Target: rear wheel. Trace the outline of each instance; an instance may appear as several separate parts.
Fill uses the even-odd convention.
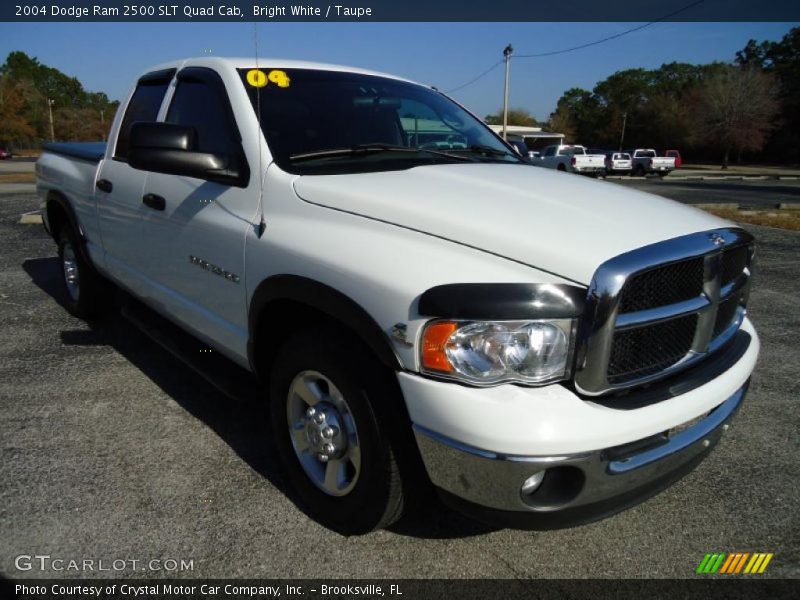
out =
[[[404,506],[403,483],[397,457],[402,449],[402,437],[410,434],[397,404],[401,399],[383,367],[356,341],[335,327],[320,331],[307,331],[296,334],[283,347],[272,368],[270,380],[270,404],[273,433],[290,482],[313,517],[326,526],[346,535],[363,533],[387,526],[401,517]]]
[[[98,274],[86,260],[80,249],[77,234],[69,227],[63,227],[59,234],[58,243],[58,251],[61,269],[62,280],[66,294],[66,307],[72,314],[81,318],[89,318],[97,315],[103,311],[109,304],[111,296],[110,291],[110,284]]]
[[[560,171],[564,172],[566,171],[566,167],[562,164],[560,164],[557,166],[557,170]]]

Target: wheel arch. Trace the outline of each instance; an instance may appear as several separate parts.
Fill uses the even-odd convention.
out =
[[[66,196],[60,192],[51,189],[47,194],[45,208],[47,212],[47,219],[49,232],[56,241],[60,232],[64,225],[68,225],[77,233],[82,245],[85,241],[85,235],[70,202]]]
[[[71,228],[77,235],[78,246],[77,250],[86,264],[94,271],[95,268],[86,246],[86,238],[84,230],[81,225],[69,199],[62,193],[55,190],[50,190],[47,195],[45,204],[45,208],[48,226],[47,229],[53,239],[58,243],[60,233],[65,226]]]
[[[272,363],[282,342],[302,325],[307,326],[323,323],[333,323],[345,328],[364,344],[384,366],[394,371],[402,370],[402,365],[387,336],[368,312],[350,297],[324,283],[305,277],[285,274],[270,277],[261,282],[256,289],[249,304],[248,317],[248,357],[252,370],[258,374],[261,367]]]

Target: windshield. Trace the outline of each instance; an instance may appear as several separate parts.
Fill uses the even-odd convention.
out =
[[[653,150],[642,150],[637,153],[638,157],[645,157],[652,158],[656,157],[656,152]]]
[[[478,162],[521,163],[519,157],[482,123],[442,94],[423,86],[382,77],[346,72],[305,69],[263,69],[239,69],[241,78],[255,109],[260,111],[262,129],[273,157],[281,168],[292,173],[341,173],[404,169],[427,164]]]

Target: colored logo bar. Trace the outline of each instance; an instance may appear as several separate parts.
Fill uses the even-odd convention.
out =
[[[762,574],[775,554],[771,553],[706,553],[703,559],[697,568],[696,574]]]

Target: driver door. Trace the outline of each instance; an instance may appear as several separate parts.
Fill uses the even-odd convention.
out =
[[[196,335],[236,360],[246,359],[247,326],[244,269],[245,234],[252,228],[259,202],[258,173],[253,173],[242,186],[224,184],[191,177],[150,172],[146,178],[142,199],[146,199],[143,229],[152,297],[155,305],[162,306]],[[178,73],[176,87],[166,114],[166,122],[196,128],[198,152],[239,153],[244,156],[240,134],[223,82],[216,72],[208,68],[186,67]]]

